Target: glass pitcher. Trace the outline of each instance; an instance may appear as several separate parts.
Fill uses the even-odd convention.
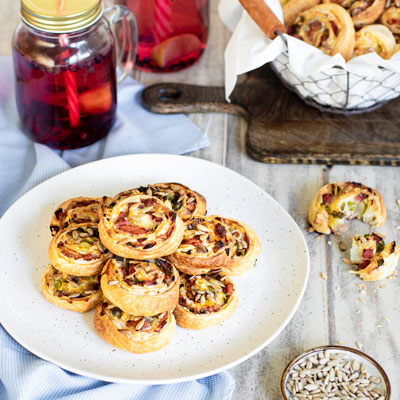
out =
[[[16,81],[16,103],[24,131],[34,140],[56,149],[71,149],[78,148],[91,144],[107,135],[113,124],[116,112],[116,68],[120,68],[118,82],[125,78],[133,67],[136,53],[137,34],[135,21],[132,14],[127,8],[116,5],[104,10],[101,0],[21,0],[21,22],[15,31],[12,43],[14,66]]]

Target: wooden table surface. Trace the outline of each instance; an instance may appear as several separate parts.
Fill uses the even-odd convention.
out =
[[[311,259],[311,271],[306,293],[295,315],[283,332],[270,344],[257,354],[229,371],[235,379],[236,387],[233,400],[258,399],[276,400],[280,398],[279,387],[281,373],[290,359],[303,350],[317,345],[343,343],[348,346],[357,348],[356,342],[362,343],[362,350],[379,361],[388,374],[392,384],[392,400],[400,399],[400,310],[399,279],[393,279],[377,282],[366,283],[366,291],[356,286],[363,281],[347,273],[348,268],[341,259],[348,256],[348,251],[342,253],[337,246],[339,242],[351,243],[351,233],[359,229],[365,234],[369,227],[357,222],[350,224],[350,232],[341,237],[321,237],[309,232],[306,218],[308,206],[318,189],[327,182],[342,181],[357,181],[376,188],[381,192],[388,210],[388,217],[384,227],[377,230],[387,234],[388,239],[395,240],[400,236],[400,209],[396,202],[400,197],[400,169],[395,167],[335,166],[331,167],[311,165],[268,165],[251,160],[244,151],[245,122],[236,117],[220,114],[197,114],[190,117],[203,129],[207,129],[213,146],[189,155],[212,161],[232,169],[250,179],[274,197],[296,221],[304,233],[309,247]],[[206,85],[223,85],[224,70],[223,53],[231,33],[222,25],[217,13],[218,0],[210,0],[211,9],[208,47],[197,64],[181,72],[162,75],[135,71],[134,77],[145,84],[167,81]],[[2,0],[0,7],[0,54],[10,54],[10,43],[13,30],[19,20],[19,2],[14,0]],[[321,278],[320,273],[326,273],[327,281]]]

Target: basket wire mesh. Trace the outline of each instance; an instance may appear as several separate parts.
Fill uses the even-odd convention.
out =
[[[285,37],[280,31],[276,31],[286,45],[286,50],[277,58],[271,64],[272,68],[285,86],[296,93],[305,103],[316,108],[320,111],[348,115],[364,113],[377,109],[400,95],[400,74],[379,66],[382,74],[378,77],[364,76],[351,72],[345,70],[339,66],[330,69],[331,74],[322,71],[311,75],[305,78],[297,75],[289,66],[289,57],[287,49],[287,42]]]

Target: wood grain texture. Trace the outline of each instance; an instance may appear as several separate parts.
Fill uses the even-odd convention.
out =
[[[400,198],[400,170],[396,167],[357,166],[285,165],[261,163],[249,158],[246,152],[246,123],[241,119],[230,114],[191,114],[190,118],[202,129],[206,130],[213,144],[209,147],[190,154],[228,167],[242,174],[272,195],[289,213],[299,225],[306,238],[311,255],[311,272],[307,290],[298,310],[284,331],[266,348],[248,360],[229,370],[236,382],[233,400],[279,400],[279,378],[287,362],[301,351],[314,346],[342,341],[350,347],[356,347],[355,341],[363,343],[363,351],[376,358],[383,366],[391,379],[393,400],[400,399],[400,335],[400,315],[399,280],[389,280],[379,283],[368,283],[366,294],[359,293],[360,289],[356,285],[362,281],[347,273],[348,267],[341,259],[349,253],[342,253],[338,248],[339,239],[348,244],[352,233],[360,229],[366,233],[367,226],[355,223],[349,224],[350,230],[342,239],[334,237],[319,237],[307,231],[307,209],[314,195],[322,185],[329,182],[350,180],[359,181],[377,188],[382,194],[388,209],[388,220],[380,232],[387,232],[388,238],[400,241],[400,210],[395,201]],[[211,86],[223,86],[224,68],[223,52],[230,35],[219,20],[217,13],[218,0],[210,0],[211,11],[210,20],[210,34],[207,48],[199,61],[189,69],[176,73],[164,74],[148,74],[135,70],[134,77],[147,85],[160,82],[175,82]],[[9,41],[17,20],[19,3],[14,0],[2,0],[0,10],[5,12],[0,13],[0,34],[1,54],[9,54]],[[320,278],[320,272],[325,272],[328,277],[327,282]],[[386,288],[380,288],[379,284],[385,284]],[[364,298],[364,303],[359,302],[359,298]],[[290,111],[282,110],[283,115]]]

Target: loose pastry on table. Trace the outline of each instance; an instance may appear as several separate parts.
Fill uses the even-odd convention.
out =
[[[230,261],[222,269],[225,274],[230,275],[240,275],[250,270],[254,265],[258,256],[261,251],[261,244],[255,232],[245,223],[229,218],[214,215],[213,217],[224,224],[227,227],[233,238],[234,242]]]
[[[301,13],[296,19],[293,25],[289,25],[288,32],[289,34],[310,44],[318,48],[327,55],[333,55],[340,53],[346,60],[350,59],[354,49],[355,35],[354,24],[349,14],[344,8],[337,4],[319,4]]]
[[[179,303],[175,309],[174,314],[178,325],[184,328],[191,329],[202,329],[217,325],[231,316],[236,309],[238,302],[238,296],[236,288],[233,282],[228,277],[217,272],[204,275],[191,275],[181,274],[179,299]]]
[[[50,229],[53,236],[57,234],[61,230],[69,226],[84,223],[98,223],[99,220],[98,215],[98,208],[101,198],[80,197],[76,197],[63,202],[55,211],[52,216],[50,224]]]
[[[51,303],[59,307],[70,310],[82,313],[86,312],[92,309],[102,302],[102,292],[100,288],[100,276],[92,276],[84,277],[69,275],[59,271],[49,264],[45,270],[41,282],[41,290],[44,297]]]
[[[60,231],[52,238],[49,248],[49,255],[50,263],[57,269],[65,273],[72,275],[83,276],[100,275],[100,274],[105,263],[112,255],[109,250],[104,247],[99,238],[99,234],[97,224],[93,223],[86,223],[71,226]]]
[[[387,27],[395,34],[400,34],[400,0],[392,0],[389,7],[383,11],[383,12],[380,18],[380,22]]]
[[[358,275],[365,281],[373,281],[383,279],[393,274],[398,263],[400,252],[400,246],[396,246],[395,241],[385,244],[384,237],[378,233],[374,232],[374,233],[361,236],[357,235],[353,237],[352,247],[350,253],[350,261],[356,269],[350,272]]]
[[[102,338],[117,348],[135,353],[145,353],[158,350],[166,346],[170,341],[174,334],[176,326],[174,315],[170,312],[166,312],[152,316],[134,316],[124,312],[116,306],[106,301],[97,306],[94,319],[94,325],[96,330]]]
[[[386,0],[324,0],[324,3],[340,4],[342,6],[347,10],[351,17],[353,21],[355,27],[359,28],[366,25],[374,23],[381,15],[385,8]]]
[[[176,251],[166,258],[180,271],[191,275],[207,273],[212,270],[219,269],[229,263],[232,254],[234,241],[232,236],[225,224],[213,217],[197,216],[189,220],[185,221],[185,227],[183,239]]]
[[[325,234],[339,234],[346,230],[345,221],[357,218],[363,222],[375,227],[382,226],[386,219],[386,208],[380,193],[376,190],[355,182],[346,182],[342,183],[331,183],[324,186],[320,189],[314,198],[309,208],[308,216],[309,222],[316,231]]]
[[[298,15],[302,12],[320,3],[320,0],[280,0],[283,12],[284,18],[284,25],[288,26],[292,25],[295,21]]]
[[[184,228],[183,220],[162,201],[156,197],[143,194],[135,194],[122,199],[111,202],[107,208],[102,205],[103,216],[101,218],[99,224],[99,230],[101,241],[110,251],[119,256],[129,258],[143,260],[161,257],[175,252],[182,240]]]
[[[103,271],[101,279],[101,287],[106,298],[125,312],[134,315],[150,316],[174,309],[178,302],[179,290],[179,275],[176,269],[167,261],[161,258],[143,261],[139,260],[125,259],[118,257],[108,260]]]
[[[364,27],[357,32],[355,38],[355,44],[353,56],[357,56],[373,52],[377,53],[381,57],[388,60],[396,50],[396,41],[391,31],[386,26],[378,24],[370,25]]]

